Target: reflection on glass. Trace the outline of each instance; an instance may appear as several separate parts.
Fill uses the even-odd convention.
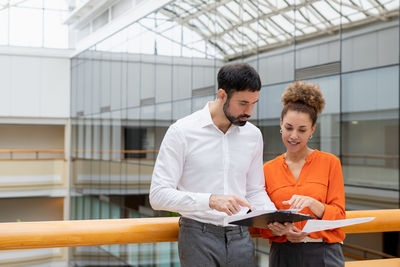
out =
[[[351,73],[343,75],[343,93],[342,97],[343,101],[342,144],[342,161],[345,183],[353,185],[358,185],[370,187],[391,189],[398,188],[399,155],[398,146],[399,133],[398,124],[399,112],[398,93],[399,95],[398,80],[398,66],[394,67],[382,68]]]

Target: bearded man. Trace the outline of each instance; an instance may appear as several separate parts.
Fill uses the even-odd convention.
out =
[[[150,193],[150,203],[154,209],[181,213],[178,247],[181,266],[256,266],[253,241],[246,226],[223,226],[224,217],[236,214],[244,214],[250,209],[276,209],[266,193],[263,171],[263,140],[260,130],[248,121],[259,98],[261,83],[258,73],[249,64],[237,63],[223,66],[218,73],[218,90],[216,100],[207,103],[203,109],[179,120],[170,126],[162,142],[153,172]]]

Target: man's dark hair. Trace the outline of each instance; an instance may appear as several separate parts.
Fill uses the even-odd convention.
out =
[[[226,65],[221,68],[218,73],[218,89],[224,89],[230,99],[233,92],[242,91],[248,90],[253,92],[260,91],[261,87],[261,81],[259,75],[255,69],[246,63],[235,63]]]

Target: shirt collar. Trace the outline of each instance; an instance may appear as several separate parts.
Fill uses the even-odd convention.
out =
[[[205,127],[210,125],[214,125],[217,129],[218,128],[214,123],[212,119],[209,107],[209,104],[212,102],[207,102],[205,106],[201,111],[200,122],[199,120],[200,126],[201,127]],[[238,131],[240,127],[241,126],[238,126],[231,124],[230,128],[228,129],[227,133],[229,132]]]
[[[320,152],[316,149],[314,149],[312,153],[305,158],[305,161],[308,163],[312,161],[317,155]],[[283,163],[281,164],[286,164],[285,157],[285,153],[282,154],[277,157],[279,157],[281,162]]]
[[[209,104],[212,102],[207,102],[205,106],[201,111],[200,122],[200,127],[204,127],[210,125],[214,124],[213,123],[209,108]]]

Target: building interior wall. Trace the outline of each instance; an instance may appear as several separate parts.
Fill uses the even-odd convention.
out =
[[[70,60],[67,53],[51,56],[45,54],[50,54],[52,51],[41,50],[35,53],[28,49],[21,49],[15,52],[9,51],[4,51],[9,53],[0,52],[0,71],[2,79],[0,89],[0,117],[6,117],[10,118],[15,117],[46,118],[68,118],[70,114]]]
[[[65,125],[6,125],[2,124],[0,127],[0,145],[1,149],[40,150],[63,150],[65,145],[64,141],[65,131]]]
[[[63,212],[64,198],[58,197],[53,198],[47,197],[24,197],[20,198],[0,198],[0,222],[18,222],[41,221],[46,221],[63,220]]]
[[[124,52],[120,47],[144,43],[147,32],[137,33],[134,23],[118,33],[126,33],[126,39],[115,43],[112,36],[70,59],[67,55],[51,56],[40,53],[12,53],[0,53],[0,71],[2,78],[0,89],[0,120],[7,118],[72,118],[71,139],[71,204],[66,206],[64,197],[46,197],[0,198],[0,222],[75,219],[136,218],[151,216],[176,216],[177,214],[152,211],[147,200],[152,168],[164,135],[169,125],[178,119],[204,107],[207,102],[215,99],[217,70],[227,61],[207,55],[205,59],[198,57],[194,51],[191,57],[157,55],[157,48],[149,53],[148,47],[139,48],[139,53]],[[260,72],[263,89],[251,121],[260,128],[264,137],[264,162],[285,151],[279,132],[280,97],[286,86],[299,77],[319,84],[328,103],[318,122],[316,132],[309,144],[313,148],[333,153],[341,159],[346,186],[356,187],[358,191],[371,190],[360,200],[365,208],[376,208],[371,202],[377,201],[374,191],[399,193],[399,72],[399,17],[350,29],[332,32],[326,37],[297,42],[295,33],[292,41],[283,47],[234,60],[229,62],[247,62]],[[124,266],[160,265],[173,266],[178,263],[176,243],[136,244],[73,249],[72,263],[80,267],[80,259],[90,265],[102,264],[101,259]],[[12,122],[0,124],[0,148],[36,150],[57,149],[69,149],[67,125],[48,125],[41,123],[34,125],[20,125]],[[399,256],[399,237],[392,233],[378,234],[349,235],[345,242],[360,244],[365,247]],[[257,240],[259,263],[265,264],[268,244]],[[400,206],[398,195],[380,202],[380,208],[391,208]],[[169,50],[175,55],[188,48],[174,43]],[[328,65],[337,67],[332,72],[320,72]],[[63,164],[63,175],[69,173]],[[71,211],[66,213],[63,207],[69,207]],[[349,202],[356,198],[351,195]],[[71,218],[64,218],[69,213]]]

